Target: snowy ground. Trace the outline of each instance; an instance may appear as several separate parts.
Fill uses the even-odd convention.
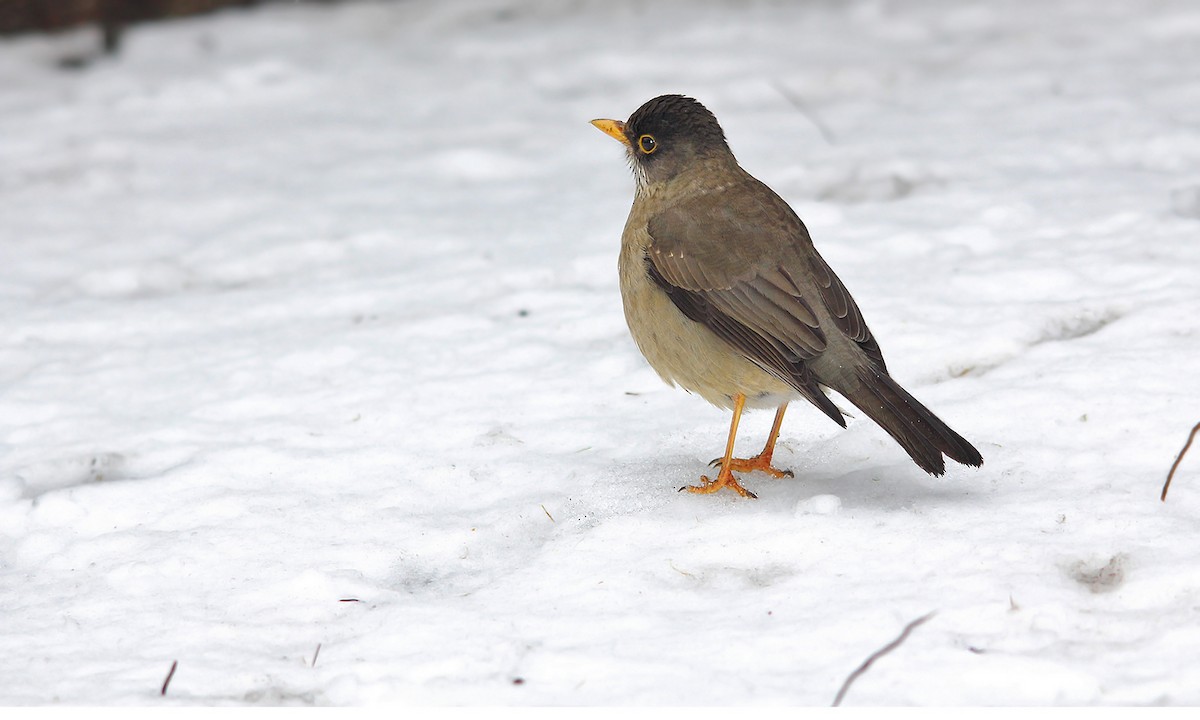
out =
[[[1165,505],[1157,493],[1200,408],[1200,8],[1194,2],[1037,2],[1019,8],[953,3],[851,3],[429,2],[282,6],[135,28],[122,55],[72,72],[56,63],[96,42],[91,32],[0,42],[0,704],[349,704],[386,702],[532,704],[829,704],[849,673],[917,616],[937,613],[852,685],[846,704],[1200,704],[1200,454],[1185,459]],[[615,253],[633,187],[619,147],[586,120],[622,116],[661,92],[692,93],[719,116],[743,165],[791,201],[863,309],[897,378],[983,451],[985,466],[928,478],[869,420],[842,431],[809,406],[790,411],[778,459],[797,479],[746,478],[759,500],[680,493],[722,449],[729,416],[659,382],[626,334],[618,296]],[[756,452],[772,419],[764,412],[744,420],[739,451]],[[158,693],[172,661],[179,663],[165,699]]]

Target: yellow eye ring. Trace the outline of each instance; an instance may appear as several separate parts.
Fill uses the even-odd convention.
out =
[[[648,155],[656,151],[658,148],[656,141],[652,135],[644,134],[638,138],[638,146],[641,152]]]

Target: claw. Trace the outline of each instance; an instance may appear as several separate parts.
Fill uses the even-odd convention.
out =
[[[714,481],[707,476],[700,477],[701,485],[695,486],[687,486],[681,489],[692,493],[705,494],[713,493],[723,488],[727,488],[733,490],[743,497],[756,499],[757,495],[741,486],[728,470],[723,469]]]

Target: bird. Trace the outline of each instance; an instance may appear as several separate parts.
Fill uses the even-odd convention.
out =
[[[732,474],[760,471],[778,479],[794,475],[773,465],[774,450],[788,404],[803,397],[844,429],[847,420],[826,392],[833,389],[884,429],[921,469],[937,477],[945,473],[945,458],[976,468],[984,462],[979,452],[890,377],[880,347],[846,287],[816,250],[806,226],[785,200],[739,165],[715,116],[699,100],[671,93],[648,100],[625,120],[595,119],[590,124],[623,144],[636,182],[633,203],[622,234],[618,270],[623,309],[630,333],[651,367],[669,385],[680,387],[733,414],[724,454],[709,465],[720,466],[716,476],[679,489],[708,494],[726,487],[744,497],[756,497]],[[745,408],[777,410],[764,450],[751,458],[732,457],[740,418]]]

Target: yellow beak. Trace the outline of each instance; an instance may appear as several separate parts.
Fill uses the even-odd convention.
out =
[[[607,119],[597,119],[590,121],[593,126],[629,147],[630,143],[625,133],[626,129],[625,125],[622,121]]]

